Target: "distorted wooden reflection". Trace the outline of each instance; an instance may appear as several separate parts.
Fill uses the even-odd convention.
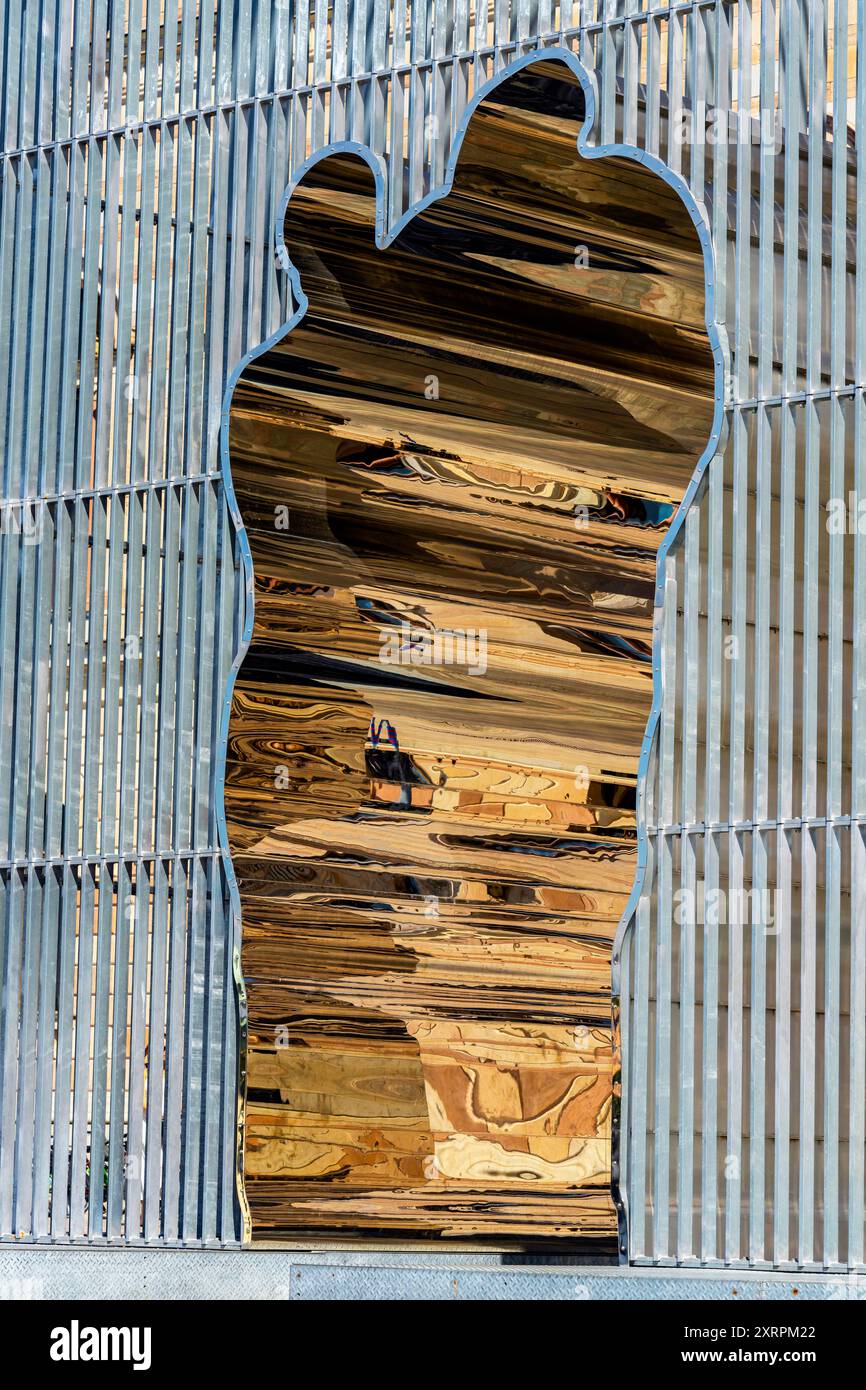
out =
[[[300,325],[245,370],[232,402],[230,463],[255,565],[256,629],[234,693],[225,801],[240,893],[250,1028],[245,1174],[255,1237],[439,1237],[512,1246],[615,1240],[610,1184],[611,1083],[610,958],[612,939],[635,875],[635,771],[650,704],[655,554],[711,431],[713,366],[704,326],[704,272],[697,235],[677,195],[656,176],[631,161],[583,159],[574,148],[583,115],[581,90],[562,64],[538,64],[495,90],[471,119],[452,192],[412,220],[388,250],[375,247],[375,191],[369,166],[354,154],[335,155],[314,167],[290,200],[285,239],[310,305]]]

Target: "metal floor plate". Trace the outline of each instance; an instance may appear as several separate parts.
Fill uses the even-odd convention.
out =
[[[866,1275],[770,1275],[746,1271],[662,1270],[559,1264],[512,1264],[515,1257],[421,1253],[320,1251],[103,1249],[16,1247],[0,1247],[0,1299],[133,1300],[488,1301],[530,1301],[823,1300],[842,1301],[866,1299]]]

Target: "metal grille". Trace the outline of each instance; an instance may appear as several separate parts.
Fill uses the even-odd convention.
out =
[[[774,137],[739,142],[734,158],[716,148],[702,164],[715,247],[715,310],[731,341],[726,442],[663,565],[658,725],[647,755],[642,807],[647,868],[621,965],[625,1092],[621,1153],[632,1259],[791,1268],[858,1268],[863,1264],[864,1164],[863,750],[860,726],[863,683],[862,536],[831,524],[835,503],[845,500],[846,528],[863,490],[863,320],[855,314],[855,279],[863,258],[862,152],[852,129],[866,93],[862,46],[850,43],[848,69],[827,59],[843,52],[853,5],[719,8],[713,18],[715,53],[753,50],[755,62],[721,84],[742,110],[777,111]]]
[[[274,225],[290,171],[326,142],[353,137],[386,157],[391,221],[440,182],[457,119],[477,86],[521,53],[564,42],[594,75],[599,91],[597,141],[640,144],[683,175],[706,215],[715,251],[714,317],[730,344],[726,441],[663,567],[658,689],[664,696],[642,797],[647,867],[622,959],[624,1079],[621,1163],[632,1259],[858,1265],[863,1263],[866,1013],[863,823],[866,797],[863,536],[827,534],[821,504],[852,489],[862,496],[866,317],[852,314],[854,278],[866,255],[864,128],[866,0],[648,0],[494,0],[208,3],[204,0],[8,0],[0,39],[0,427],[3,443],[0,710],[2,945],[0,1236],[234,1242],[243,1231],[235,1191],[237,1021],[231,959],[237,942],[219,836],[221,710],[244,598],[217,457],[225,383],[242,358],[288,316],[286,280],[274,257]],[[782,931],[713,932],[677,916],[676,893],[706,887],[773,889]],[[742,119],[778,110],[783,141],[709,140],[702,110]]]

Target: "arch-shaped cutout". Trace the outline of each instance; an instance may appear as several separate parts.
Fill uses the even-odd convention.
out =
[[[656,554],[714,427],[714,364],[705,329],[705,265],[695,226],[675,187],[625,157],[588,161],[577,152],[585,92],[571,68],[550,59],[529,64],[494,87],[471,114],[448,193],[408,218],[385,251],[373,169],[355,150],[337,151],[307,170],[289,201],[284,236],[305,301],[293,330],[247,364],[231,398],[230,467],[255,571],[255,624],[233,693],[225,787],[226,826],[240,893],[249,1020],[246,1186],[256,1236],[271,1238],[356,1233],[450,1237],[519,1245],[591,1239],[614,1248],[616,1225],[609,1189],[611,1104],[610,947],[637,870],[634,786],[652,695],[652,628]]]

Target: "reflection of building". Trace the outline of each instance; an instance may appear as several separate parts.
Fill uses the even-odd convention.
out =
[[[279,23],[256,32],[265,61],[247,64],[246,10],[230,32],[222,0],[211,0],[167,38],[93,40],[101,57],[89,81],[85,31],[60,39],[54,65],[51,30],[5,17],[23,80],[7,89],[2,134],[3,519],[0,525],[0,764],[3,1010],[0,1014],[0,1239],[235,1243],[244,1233],[236,1189],[236,1009],[231,865],[220,837],[223,695],[240,637],[243,571],[217,458],[228,378],[289,313],[287,275],[272,241],[287,173],[329,142],[352,138],[382,155],[388,226],[441,182],[460,113],[486,77],[538,43],[535,20],[516,4],[423,30],[389,46],[361,3],[354,33],[307,31],[301,5],[293,39]],[[861,492],[861,327],[854,312],[863,38],[854,32],[856,6],[797,0],[775,8],[772,47],[760,8],[708,2],[687,11],[649,2],[579,8],[563,42],[592,69],[599,94],[596,139],[649,150],[693,190],[715,267],[713,309],[724,354],[725,435],[661,579],[658,651],[665,693],[639,806],[647,831],[644,888],[621,964],[624,1088],[619,1163],[629,1257],[636,1261],[853,1269],[863,1266],[866,1037],[863,955],[864,807],[861,541],[856,527],[825,528],[823,507]],[[547,488],[552,532],[573,504],[598,547],[620,527],[585,617],[583,651],[642,667],[622,733],[631,750],[624,762],[572,769],[553,795],[514,790],[516,800],[558,807],[549,826],[625,842],[646,691],[651,608],[622,608],[617,566],[651,602],[651,566],[675,493],[646,501],[643,527],[618,512],[623,490],[604,477],[576,497]],[[454,794],[465,813],[484,763],[463,740],[464,781],[418,750],[401,712],[366,698],[345,699],[334,760],[359,809],[372,800],[363,749],[371,717],[390,717],[421,782],[408,794],[444,815]],[[290,749],[274,763],[264,707],[239,686],[246,730],[228,750],[237,842],[258,843],[261,808],[287,791],[314,795],[303,759]],[[374,456],[364,486],[376,494],[461,490],[412,439],[388,469]],[[772,903],[773,919],[714,934],[714,915],[736,920],[742,900]],[[642,300],[670,315],[702,312],[703,281],[675,300]],[[589,258],[585,284],[602,306],[616,281]],[[271,771],[256,786],[240,785],[238,767],[261,756]],[[286,599],[277,573],[257,612]],[[40,498],[39,535],[18,517]],[[492,775],[479,807],[506,795]],[[31,73],[53,83],[31,103]],[[559,626],[548,633],[551,654],[568,644]],[[611,899],[605,930],[611,937],[620,905]],[[328,788],[315,809],[333,819]],[[519,775],[503,756],[496,775]],[[526,689],[545,677],[527,666]]]
[[[396,730],[387,720],[376,720],[375,715],[371,720],[370,732],[365,751],[365,760],[370,779],[370,793],[372,801],[393,802],[405,807],[417,806],[428,807],[432,804],[432,788],[430,780],[407,754],[400,751]]]

